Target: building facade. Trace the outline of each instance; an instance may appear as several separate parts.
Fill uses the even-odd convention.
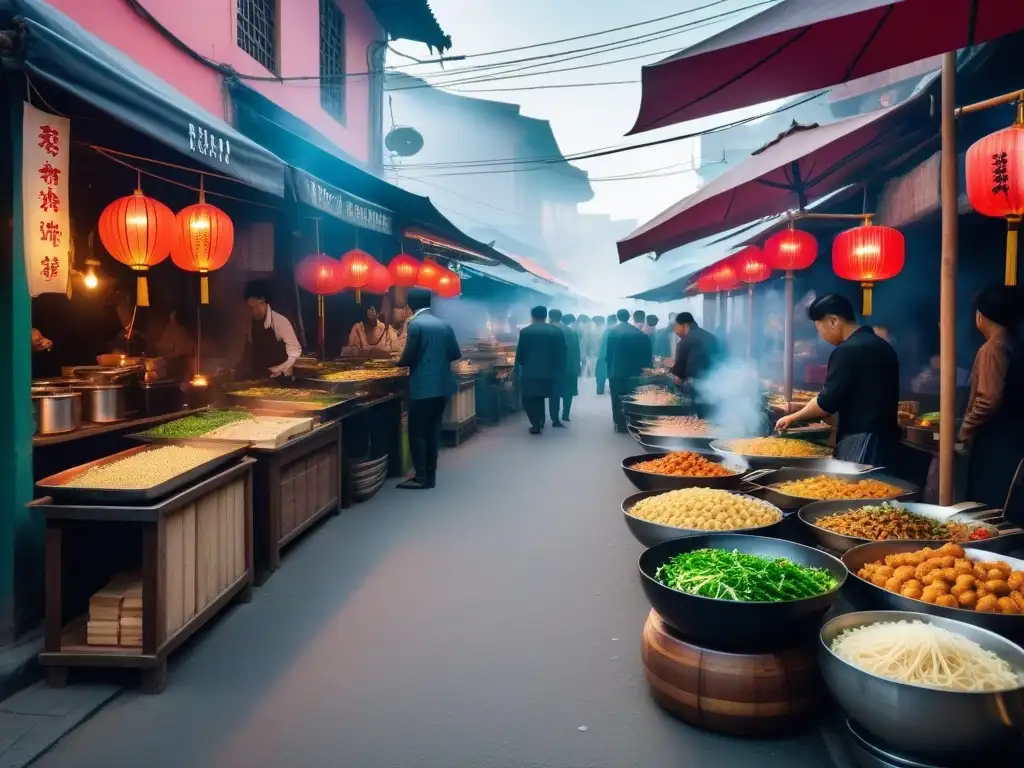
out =
[[[381,155],[382,65],[388,36],[415,39],[442,50],[450,45],[424,0],[87,0],[49,0],[51,5],[228,123],[233,122],[224,89],[225,79],[236,78],[315,129],[342,150],[354,163],[371,170],[378,169]]]

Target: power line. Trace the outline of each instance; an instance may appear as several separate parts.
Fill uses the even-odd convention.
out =
[[[641,143],[596,149],[556,157],[531,159],[527,160],[514,158],[476,161],[454,161],[446,163],[426,163],[401,166],[404,170],[447,168],[465,168],[509,165],[554,164],[595,158],[655,146],[717,133],[742,125],[769,117],[795,108],[814,100],[826,93],[826,89],[764,113],[741,119],[705,130]]]
[[[604,86],[612,86],[641,83],[639,79],[619,80],[576,83],[564,83],[540,85],[496,88],[468,89],[452,88],[451,93],[490,93],[561,89],[582,88]]]

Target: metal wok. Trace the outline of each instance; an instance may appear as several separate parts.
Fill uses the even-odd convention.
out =
[[[914,552],[926,547],[938,548],[949,542],[935,541],[909,541],[903,540],[866,543],[851,549],[842,556],[842,561],[850,573],[848,592],[857,605],[869,609],[911,611],[957,620],[978,626],[1019,643],[1024,639],[1024,614],[1009,614],[981,612],[962,608],[949,608],[906,597],[877,586],[856,574],[866,563],[883,562],[887,555]],[[990,561],[995,559],[991,551],[972,546],[964,548],[967,557],[973,560]],[[1009,556],[999,555],[998,559],[1010,565],[1013,570],[1024,570],[1024,561]]]
[[[641,491],[664,491],[695,487],[711,488],[733,490],[743,486],[760,476],[763,471],[749,472],[744,464],[734,464],[712,454],[704,456],[708,461],[722,465],[734,472],[734,474],[720,477],[680,476],[660,474],[634,469],[634,465],[666,456],[666,452],[644,454],[627,457],[621,464],[623,470],[630,482]]]
[[[913,484],[898,478],[882,474],[877,471],[857,473],[858,477],[843,473],[822,471],[816,468],[785,468],[775,470],[758,478],[759,494],[771,503],[786,509],[798,509],[818,500],[789,494],[779,489],[780,485],[791,481],[807,479],[824,475],[837,480],[854,480],[868,477],[891,485],[899,489],[900,493],[881,499],[871,499],[875,503],[886,501],[912,501],[919,495],[919,488]]]
[[[668,405],[659,405],[639,403],[627,397],[621,397],[622,411],[629,416],[662,416],[691,415],[695,412],[693,403],[684,399],[682,402]]]
[[[667,492],[663,490],[638,492],[626,498],[622,504],[622,510],[626,524],[632,534],[641,544],[650,547],[672,540],[695,536],[706,535],[710,532],[704,530],[681,528],[659,524],[634,516],[630,511],[639,501]],[[764,501],[738,492],[737,495],[759,503],[778,513],[778,521],[766,525],[727,531],[733,534],[755,533],[768,535],[772,529],[784,522],[784,512]]]
[[[987,530],[992,538],[985,540],[973,541],[969,544],[996,552],[1001,551],[1000,545],[1013,544],[1013,540],[1005,539],[1021,529],[1012,529],[998,511],[985,511],[984,505],[971,502],[949,507],[913,502],[899,502],[898,506],[914,514],[940,522],[959,522]],[[831,550],[843,553],[857,546],[877,540],[837,533],[818,526],[815,522],[823,517],[845,511],[885,503],[874,500],[845,501],[816,501],[802,507],[798,514],[798,518],[821,544]]]
[[[822,464],[834,460],[829,456],[803,456],[785,457],[750,455],[737,453],[729,449],[730,440],[724,439],[719,439],[711,442],[710,447],[716,452],[733,459],[745,461],[753,468],[763,468],[810,467],[819,468]],[[853,466],[862,466],[869,468],[865,465],[853,465],[846,462],[841,463]]]
[[[714,456],[721,458],[726,458],[710,452],[710,444],[714,438],[707,436],[696,436],[692,437],[655,435],[647,433],[632,426],[628,426],[629,432],[634,439],[649,452],[663,452],[692,451],[702,453],[710,459]],[[743,462],[738,462],[744,466],[748,466]]]
[[[731,533],[713,533],[672,540],[650,548],[640,556],[638,564],[643,589],[654,610],[669,624],[681,632],[686,638],[724,648],[736,648],[747,653],[782,641],[791,641],[798,631],[817,627],[817,622],[830,608],[848,576],[846,570],[838,559],[822,551],[784,540],[757,535],[739,535]],[[732,550],[771,558],[784,557],[797,564],[825,569],[835,577],[837,583],[832,591],[812,598],[781,602],[742,602],[716,599],[693,595],[672,589],[660,583],[655,577],[657,569],[675,555],[704,548]]]

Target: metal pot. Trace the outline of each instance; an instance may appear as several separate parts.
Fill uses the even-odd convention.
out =
[[[35,435],[54,435],[73,431],[80,426],[82,418],[82,397],[80,393],[68,390],[42,387],[33,387],[31,392]]]
[[[73,385],[72,390],[81,394],[84,421],[95,423],[108,423],[124,420],[126,412],[126,400],[124,387],[118,384],[85,383]]]

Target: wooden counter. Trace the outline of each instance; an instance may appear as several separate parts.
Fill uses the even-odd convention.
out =
[[[38,436],[33,437],[33,448],[39,448],[61,444],[103,435],[127,434],[141,431],[190,415],[206,410],[205,408],[181,410],[158,416],[130,419],[104,424],[87,424],[71,432],[61,434]]]
[[[143,692],[160,693],[166,685],[167,656],[235,599],[245,603],[250,599],[253,573],[253,458],[245,457],[232,466],[152,506],[82,506],[54,504],[50,498],[33,501],[29,508],[45,517],[45,642],[39,661],[46,669],[47,683],[57,688],[66,684],[70,667],[141,669]],[[87,645],[85,638],[88,596],[124,566],[137,567],[142,564],[142,647]],[[102,545],[121,540],[128,544],[109,548],[122,562],[107,556]]]
[[[341,476],[342,464],[341,422],[333,421],[316,427],[312,431],[294,438],[274,449],[249,448],[247,453],[256,460],[254,479],[254,518],[255,584],[262,584],[280,565],[282,549],[324,517],[339,512],[342,496]]]

